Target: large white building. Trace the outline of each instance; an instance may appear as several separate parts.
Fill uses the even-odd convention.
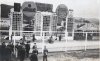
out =
[[[20,36],[22,36],[22,32],[19,32],[23,30],[22,26],[23,28],[23,15],[22,11],[18,12],[14,11],[13,7],[10,11],[10,15],[11,23],[9,31],[9,37],[11,37],[11,35]]]
[[[47,31],[56,31],[57,21],[57,15],[55,13],[47,12],[37,12],[35,18],[36,16],[35,25],[35,31],[42,31],[40,30]],[[43,26],[43,30],[42,28]]]
[[[57,25],[57,15],[55,13],[49,12],[42,12],[38,11],[35,16],[36,20],[35,21],[35,25],[34,29],[36,29],[33,31],[46,31],[47,32],[56,31]]]
[[[74,10],[70,9],[69,10],[68,18],[66,22],[67,22],[67,40],[73,40],[74,35],[73,31],[73,29],[74,31],[73,26],[74,28],[73,23],[74,25],[73,20],[74,22],[73,15],[73,11]]]

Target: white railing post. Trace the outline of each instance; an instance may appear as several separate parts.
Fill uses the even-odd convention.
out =
[[[45,43],[44,38],[44,33],[46,32],[42,32],[43,36],[42,34],[42,54],[43,52],[44,47]]]
[[[85,52],[87,49],[87,37],[88,33],[86,31],[85,34],[86,32],[85,44]]]
[[[68,50],[67,47],[68,49],[67,43],[68,45],[68,34],[67,27],[68,15],[66,18],[66,24],[65,35],[66,42],[65,47],[66,52]]]
[[[14,38],[13,36],[14,44],[14,53],[16,56],[15,49],[15,33],[17,32],[13,31],[14,33]]]

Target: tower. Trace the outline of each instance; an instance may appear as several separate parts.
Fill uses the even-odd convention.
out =
[[[20,3],[14,3],[14,9],[13,7],[10,11],[10,16],[9,16],[11,20],[11,24],[9,32],[9,36],[14,35],[14,31],[15,32],[15,36],[22,36],[22,32],[19,32],[23,30],[22,25],[23,27],[22,23],[23,25],[23,14],[20,8]]]
[[[67,33],[68,39],[69,40],[73,40],[74,36],[72,35],[74,35],[73,30],[73,19],[74,21],[73,16],[73,10],[71,9],[69,9],[69,13],[67,23],[67,29],[68,35]]]

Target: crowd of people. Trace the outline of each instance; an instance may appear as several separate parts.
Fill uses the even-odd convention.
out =
[[[12,41],[11,43],[10,41],[7,45],[4,41],[0,46],[0,61],[23,61],[27,58],[31,59],[29,60],[32,61],[38,61],[38,51],[36,43],[35,42],[32,48],[32,50],[33,50],[31,54],[29,52],[31,48],[30,47],[30,42],[25,43],[23,42],[19,43],[18,41],[16,44],[17,45],[13,45]],[[43,61],[47,61],[47,60],[48,48],[47,50],[46,46],[44,46],[43,55]],[[14,60],[12,60],[13,57],[17,58]]]
[[[11,61],[11,57],[14,51],[14,49],[13,51],[14,45],[13,44],[9,42],[10,43],[6,46],[5,42],[3,42],[0,46],[0,61]]]

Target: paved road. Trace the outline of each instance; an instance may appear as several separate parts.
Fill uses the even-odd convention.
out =
[[[45,44],[41,43],[37,43],[37,45],[39,52],[41,52],[44,45],[46,45],[48,50],[51,52],[58,51],[62,51],[71,50],[75,50],[88,49],[95,49],[100,48],[100,44],[99,46],[100,42],[100,41],[86,41],[88,42],[82,41],[69,41],[67,42],[55,42],[51,44],[49,43],[43,43]],[[32,48],[32,47],[34,44],[35,43],[31,43],[31,47]],[[30,53],[32,50],[32,49],[31,49]]]
[[[92,61],[92,59],[95,59],[95,61],[99,60],[99,53],[100,53],[99,49],[91,49],[93,50],[90,49],[85,51],[83,50],[77,50],[79,51],[73,50],[74,51],[70,50],[72,51],[63,52],[49,53],[48,56],[48,61],[65,61],[63,60],[68,61],[69,61],[70,58],[70,61],[76,61],[74,60],[81,61],[81,60],[85,61],[87,60],[82,60],[88,58],[90,60],[88,61]],[[43,61],[42,54],[39,54],[38,56],[39,60],[37,61]],[[26,61],[30,61],[27,57],[25,60]]]

